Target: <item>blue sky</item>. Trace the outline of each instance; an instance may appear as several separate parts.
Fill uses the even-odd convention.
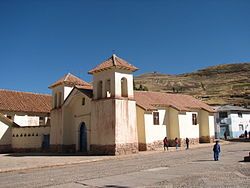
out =
[[[7,89],[40,93],[50,93],[48,86],[69,72],[87,81],[92,81],[92,76],[87,74],[88,71],[115,53],[140,69],[135,75],[155,71],[168,74],[175,74],[186,73],[214,65],[230,63],[250,62],[250,0],[244,0],[122,0],[13,0],[0,0],[0,63],[1,67],[0,80],[0,88]]]

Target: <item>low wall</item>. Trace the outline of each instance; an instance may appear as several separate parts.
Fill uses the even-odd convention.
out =
[[[42,147],[43,140],[43,136],[46,135],[50,134],[50,127],[48,126],[40,126],[38,127],[23,127],[13,128],[12,131],[12,145],[13,151],[21,151],[19,152],[26,151],[40,151]]]

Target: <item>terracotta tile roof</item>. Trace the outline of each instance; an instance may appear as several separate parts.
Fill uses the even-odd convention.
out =
[[[48,87],[51,88],[52,88],[58,85],[63,84],[67,86],[72,86],[72,87],[76,85],[83,86],[84,86],[87,88],[85,89],[92,88],[92,85],[75,76],[76,75],[72,75],[71,73],[69,73],[65,75],[60,79]]]
[[[0,111],[24,112],[43,113],[50,113],[51,107],[51,103],[52,99],[51,95],[42,94],[38,94],[26,92],[13,91],[0,89]]]
[[[203,109],[209,112],[214,112],[213,108],[206,104],[193,97],[188,95],[178,94],[172,94],[157,92],[139,91],[135,91],[135,94],[134,92],[136,102],[139,106],[146,110],[154,110],[158,109],[155,107],[160,106],[167,106],[172,107],[180,111],[191,111],[194,109]]]
[[[110,57],[110,58],[103,62],[93,69],[88,72],[90,74],[91,74],[103,71],[104,70],[112,68],[124,69],[127,70],[134,72],[134,71],[138,70],[138,68],[130,64],[126,61],[118,57],[114,54]]]

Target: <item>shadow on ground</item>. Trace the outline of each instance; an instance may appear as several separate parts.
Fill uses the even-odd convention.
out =
[[[95,155],[86,153],[82,153],[78,152],[79,153],[45,153],[47,152],[41,153],[35,153],[31,152],[29,153],[9,153],[5,154],[6,156],[15,157],[25,157],[30,156],[34,157],[38,156],[36,157],[45,156],[57,156],[64,157],[64,156],[66,157],[73,156],[71,157],[76,156],[110,156],[108,155]]]

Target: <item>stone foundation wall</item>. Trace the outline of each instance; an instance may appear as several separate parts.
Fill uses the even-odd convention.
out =
[[[147,145],[144,143],[138,143],[139,147],[139,151],[146,151],[147,149]]]
[[[127,154],[138,153],[138,144],[136,143],[128,143],[128,144],[104,145],[90,145],[90,154],[103,155],[122,155]]]
[[[189,138],[189,146],[194,145],[200,144],[199,143],[199,138]],[[179,139],[180,145],[184,147],[186,147],[186,139]]]
[[[163,142],[161,139],[160,141],[156,141],[152,143],[146,143],[148,144],[143,143],[139,143],[139,151],[149,151],[156,150],[158,148],[163,148]]]
[[[213,143],[215,138],[213,137],[207,136],[203,136],[199,138],[199,142],[202,143]]]
[[[92,144],[91,146],[90,144],[90,154],[101,155],[115,155],[115,145],[96,145]]]
[[[0,145],[0,153],[5,153],[12,152],[12,148],[10,144],[6,145]]]
[[[169,147],[175,147],[176,145],[175,140],[173,139],[168,139]],[[181,147],[183,143],[182,139],[178,139],[179,143],[179,147]]]
[[[163,142],[161,139],[160,141],[156,141],[152,143],[147,143],[147,151],[157,150],[155,149],[159,148],[163,148]]]
[[[13,152],[22,153],[27,153],[38,152],[42,152],[44,151],[40,148],[13,148],[12,150]]]
[[[114,155],[120,155],[131,154],[138,153],[138,143],[130,143],[126,144],[116,144],[116,154]]]
[[[72,153],[76,152],[76,145],[74,144],[70,145],[50,145],[49,151],[52,152],[57,152],[62,153],[60,152],[67,153]]]

